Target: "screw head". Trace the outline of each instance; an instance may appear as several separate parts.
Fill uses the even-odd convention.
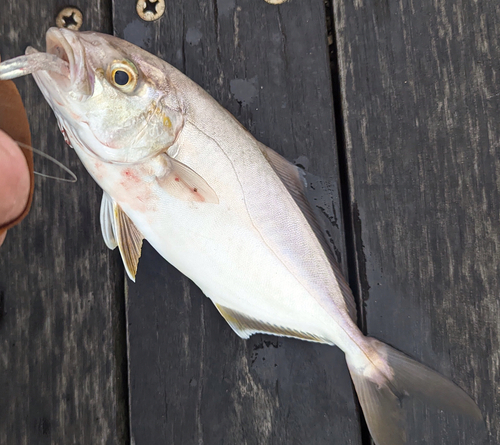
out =
[[[56,23],[57,27],[62,28],[66,28],[72,30],[78,30],[82,26],[83,20],[83,16],[82,12],[78,9],[74,7],[66,7],[60,10],[56,18]]]
[[[136,10],[140,18],[146,21],[154,21],[159,19],[164,14],[165,10],[165,0],[137,0],[136,6]]]

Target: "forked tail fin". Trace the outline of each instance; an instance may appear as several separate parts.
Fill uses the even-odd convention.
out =
[[[346,357],[350,373],[370,432],[377,445],[402,445],[406,444],[402,399],[406,397],[411,398],[415,397],[442,409],[464,415],[478,422],[483,422],[482,414],[475,403],[465,392],[452,382],[443,376],[427,367],[411,359],[406,355],[383,343],[372,338],[367,338],[370,351],[363,359]]]

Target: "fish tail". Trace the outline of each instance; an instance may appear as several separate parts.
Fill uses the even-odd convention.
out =
[[[441,408],[470,417],[479,423],[483,422],[481,412],[473,400],[461,389],[455,384],[440,374],[417,362],[393,348],[373,338],[366,338],[366,343],[359,354],[346,355],[347,361],[350,373],[370,432],[376,445],[403,445],[407,443],[404,425],[406,401],[402,403],[404,398],[417,398]]]

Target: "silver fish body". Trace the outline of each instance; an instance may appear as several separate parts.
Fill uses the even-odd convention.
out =
[[[34,77],[54,111],[62,130],[89,172],[105,192],[101,212],[101,221],[104,238],[109,248],[119,247],[129,276],[134,277],[144,237],[163,257],[196,283],[213,302],[237,334],[243,338],[262,332],[336,345],[343,350],[371,433],[378,445],[406,444],[400,399],[404,396],[420,397],[480,420],[481,414],[472,400],[452,382],[383,343],[363,335],[355,324],[355,306],[350,294],[317,230],[303,193],[304,185],[296,168],[258,142],[224,109],[196,84],[165,62],[117,38],[96,33],[80,33],[52,29],[47,34],[48,52],[68,62],[71,75],[42,71],[35,72]]]
[[[218,204],[180,200],[173,197],[154,178],[158,161],[154,158],[138,165],[117,165],[100,163],[78,148],[80,158],[99,184],[121,207],[156,250],[168,261],[193,280],[214,303],[268,325],[301,332],[347,348],[352,347],[344,330],[357,338],[362,336],[349,316],[335,276],[323,250],[302,213],[252,137],[211,98],[186,82],[183,91],[185,101],[194,105],[187,114],[181,134],[169,151],[174,153],[177,160],[189,166],[207,181],[218,196]],[[238,330],[241,337],[248,337],[253,331]],[[152,177],[139,186],[136,178]]]

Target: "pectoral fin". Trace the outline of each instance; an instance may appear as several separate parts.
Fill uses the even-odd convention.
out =
[[[241,313],[223,306],[216,303],[215,306],[236,334],[243,339],[247,339],[252,335],[258,333],[265,333],[280,336],[291,337],[314,342],[331,344],[331,342],[323,338],[313,334],[279,326],[256,319],[247,316]]]
[[[140,256],[144,237],[132,221],[123,211],[115,201],[105,192],[104,192],[101,204],[101,210],[100,214],[101,228],[104,240],[108,248],[112,250],[118,246],[124,265],[126,271],[131,280],[135,282],[135,277]]]
[[[171,157],[168,157],[170,168],[168,173],[164,177],[157,179],[162,187],[171,195],[181,200],[186,201],[213,203],[218,204],[219,200],[216,193],[200,175],[184,164]]]

